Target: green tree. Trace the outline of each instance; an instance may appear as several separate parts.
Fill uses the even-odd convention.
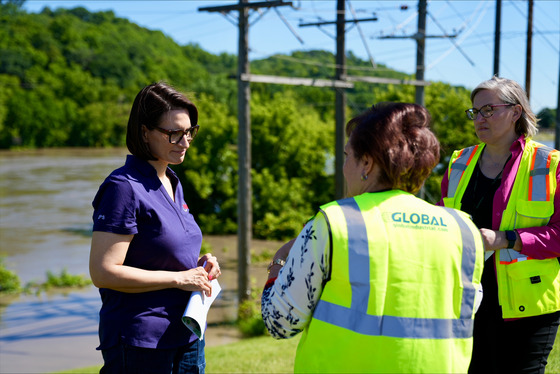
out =
[[[185,199],[191,210],[206,233],[235,233],[237,226],[236,222],[237,208],[237,118],[230,113],[225,105],[217,102],[211,97],[202,93],[195,102],[199,111],[199,120],[200,128],[199,133],[189,149],[184,162],[173,167],[181,180],[185,194]]]
[[[211,92],[218,98],[223,91],[231,110],[235,82],[225,79],[226,73],[212,75],[196,58],[203,55],[208,59],[210,55],[196,46],[189,47],[190,58],[179,45],[159,31],[150,31],[108,12],[91,13],[84,8],[50,10],[46,8],[39,14],[29,14],[11,4],[1,4],[0,9],[0,82],[9,84],[0,95],[0,128],[6,130],[0,136],[0,147],[7,148],[14,146],[33,147],[62,146],[103,146],[124,145],[123,127],[126,123],[121,105],[129,106],[140,87],[163,79],[176,86],[200,92]],[[214,59],[225,66],[231,61],[231,56],[224,55]],[[209,90],[205,89],[204,82],[211,82]]]
[[[556,124],[555,125],[556,119],[556,109],[544,108],[537,115],[539,121],[538,123],[540,128],[545,129],[551,129],[555,128]]]
[[[334,153],[334,124],[322,121],[319,115],[312,110],[300,111],[296,96],[285,93],[275,95],[273,99],[274,105],[270,105],[259,97],[252,99],[251,112],[253,144],[252,148],[253,172],[253,210],[255,225],[255,236],[260,237],[273,237],[284,239],[295,236],[309,217],[323,204],[331,200],[334,194],[334,179],[326,173],[327,162]]]
[[[165,80],[194,99],[200,111],[200,133],[188,152],[184,164],[174,167],[182,181],[187,202],[206,233],[235,233],[237,228],[237,103],[236,56],[228,54],[213,55],[195,44],[180,46],[160,31],[151,31],[118,17],[111,11],[93,13],[82,7],[52,10],[46,7],[40,14],[27,14],[17,1],[0,2],[0,147],[123,146],[130,106],[139,89],[149,83]],[[305,221],[322,204],[334,199],[334,179],[332,174],[335,106],[335,90],[328,88],[266,84],[252,84],[251,91],[253,209],[254,229],[256,237],[283,238],[295,236]],[[464,109],[470,106],[469,93],[466,89],[435,82],[425,89],[427,107],[433,118],[433,129],[442,144],[441,164],[426,183],[431,201],[439,199],[439,185],[448,158],[453,150],[477,143],[471,123],[464,115]],[[251,62],[251,73],[323,79],[332,79],[335,75],[335,55],[326,51],[314,50],[274,56]],[[414,102],[414,86],[356,82],[347,92],[347,120],[380,101]],[[349,75],[378,76],[403,79],[412,77],[380,65],[374,71],[368,63],[349,52],[347,58]],[[551,113],[542,114],[544,125]]]
[[[324,172],[328,157],[332,152],[332,130],[329,125],[321,121],[317,113],[301,112],[294,97],[284,94],[274,98],[275,105],[271,107],[267,102],[256,96],[251,102],[252,122],[252,155],[253,217],[255,224],[255,236],[271,238],[293,237],[321,203],[329,201],[333,193],[333,180]],[[228,113],[225,105],[212,102],[211,98],[202,94],[197,103],[202,124],[199,134],[188,151],[185,163],[173,167],[181,178],[188,204],[206,233],[235,233],[237,228],[237,118]]]

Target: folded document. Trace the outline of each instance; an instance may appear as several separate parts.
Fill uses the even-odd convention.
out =
[[[207,315],[211,305],[221,290],[220,286],[217,279],[211,280],[212,294],[210,297],[205,296],[201,291],[192,292],[191,296],[183,315],[182,320],[186,327],[190,329],[202,341],[207,324]]]

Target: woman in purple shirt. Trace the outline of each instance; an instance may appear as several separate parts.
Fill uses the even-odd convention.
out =
[[[202,234],[186,204],[180,182],[168,165],[182,163],[189,147],[198,130],[198,113],[194,103],[165,83],[156,83],[142,89],[133,102],[127,130],[127,146],[132,155],[128,155],[124,166],[112,172],[103,183],[94,199],[93,233],[90,257],[90,274],[94,284],[99,288],[102,301],[99,330],[100,346],[104,361],[101,373],[203,373],[205,368],[204,339],[200,340],[183,325],[181,318],[192,291],[201,291],[210,296],[212,291],[210,281],[221,274],[217,259],[209,253],[200,257]]]

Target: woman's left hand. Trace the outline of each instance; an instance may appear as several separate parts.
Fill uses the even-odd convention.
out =
[[[221,275],[221,270],[217,258],[210,253],[207,253],[200,257],[198,261],[198,266],[204,266],[204,268],[208,274],[208,278],[211,282],[211,280],[217,278]]]
[[[498,231],[482,228],[480,230],[484,245],[485,251],[490,251],[503,249],[508,247],[508,242],[505,231]],[[521,251],[522,244],[518,237],[517,231],[516,233],[516,241],[513,249],[519,252]]]

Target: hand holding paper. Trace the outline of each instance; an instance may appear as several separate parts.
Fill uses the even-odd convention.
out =
[[[211,305],[221,290],[220,286],[216,278],[211,281],[212,291],[211,296],[207,297],[201,291],[192,292],[191,296],[182,318],[183,323],[202,341],[207,324],[207,315]]]

